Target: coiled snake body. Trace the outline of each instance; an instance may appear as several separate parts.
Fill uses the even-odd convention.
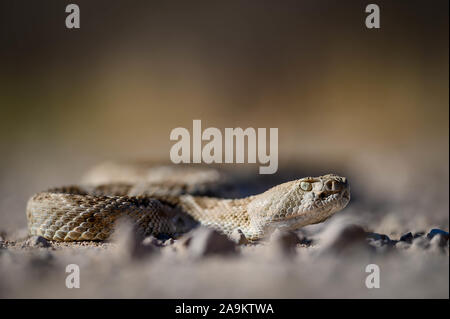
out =
[[[90,173],[85,181],[88,186],[77,186],[58,188],[36,194],[28,201],[27,208],[28,227],[30,235],[39,235],[50,240],[62,241],[107,240],[113,232],[117,220],[123,217],[130,219],[139,231],[146,235],[166,234],[170,236],[176,236],[189,230],[199,223],[229,235],[236,231],[242,232],[248,240],[254,241],[262,238],[277,228],[290,230],[321,222],[346,206],[350,199],[350,189],[346,178],[331,174],[318,177],[308,177],[280,184],[260,194],[242,198],[231,199],[206,196],[219,193],[226,188],[223,175],[213,169],[204,169],[163,167],[149,168],[127,165],[106,164]]]

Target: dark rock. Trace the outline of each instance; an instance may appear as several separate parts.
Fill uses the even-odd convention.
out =
[[[155,237],[160,240],[163,241],[165,241],[171,239],[172,237],[167,234],[166,234],[160,233],[162,234],[157,234]]]
[[[311,245],[313,242],[313,240],[308,238],[305,236],[299,236],[299,244],[305,246],[311,246]]]
[[[189,251],[194,257],[217,255],[231,255],[237,253],[236,247],[236,243],[229,239],[226,235],[222,234],[215,230],[210,228],[203,227],[199,227],[190,233],[191,239],[187,245]]]
[[[41,236],[32,236],[25,242],[25,246],[31,247],[35,247],[46,248],[51,247],[51,243],[48,240]]]
[[[449,239],[449,233],[440,229],[433,229],[427,234],[427,238],[429,239],[433,239],[432,238],[437,235],[441,235],[442,237],[443,238],[447,240]]]
[[[412,242],[414,238],[411,232],[407,232],[409,233],[405,234],[400,237],[400,241],[409,243],[413,243]]]
[[[385,242],[389,242],[390,240],[390,239],[387,235],[376,233],[368,232],[366,237],[375,240],[380,240]]]

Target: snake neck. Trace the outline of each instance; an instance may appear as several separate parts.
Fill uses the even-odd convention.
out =
[[[231,235],[235,231],[239,229],[248,237],[250,233],[250,219],[247,210],[248,198],[240,199],[225,199],[187,195],[179,196],[178,206],[185,212],[197,221],[206,226],[211,227],[227,235]]]

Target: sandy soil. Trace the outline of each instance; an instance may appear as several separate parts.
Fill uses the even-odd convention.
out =
[[[81,298],[345,298],[449,298],[448,195],[448,171],[421,170],[422,176],[433,176],[434,183],[429,183],[430,178],[418,179],[404,168],[403,178],[389,179],[377,171],[376,158],[371,161],[359,161],[342,170],[348,173],[352,187],[352,201],[346,209],[324,223],[306,227],[294,233],[276,233],[269,239],[257,245],[239,245],[209,230],[200,228],[177,239],[157,238],[138,239],[126,225],[120,228],[113,240],[105,243],[87,242],[73,244],[49,242],[40,238],[27,238],[26,224],[19,222],[16,227],[3,228],[0,233],[0,298]],[[305,173],[285,168],[276,178],[250,181],[249,176],[242,175],[245,182],[241,184],[243,193],[257,192],[269,185]],[[74,263],[80,268],[80,288],[66,288],[66,266]],[[368,274],[365,267],[370,264],[377,264],[380,270],[380,288],[368,289],[365,284]],[[399,177],[397,166],[384,163],[383,171],[394,170]],[[427,235],[434,228],[445,232],[431,238]],[[410,237],[400,238],[410,232]],[[371,171],[365,168],[371,165]]]

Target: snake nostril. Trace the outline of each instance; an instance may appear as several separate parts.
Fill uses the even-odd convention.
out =
[[[325,199],[326,196],[325,192],[321,192],[317,194],[317,197],[322,200]]]

